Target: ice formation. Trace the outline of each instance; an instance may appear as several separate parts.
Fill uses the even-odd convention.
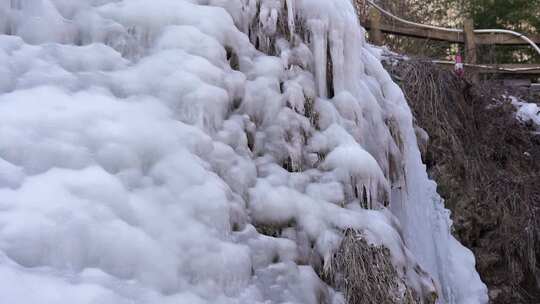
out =
[[[389,248],[395,269],[416,292],[437,291],[440,303],[487,303],[486,288],[475,271],[473,254],[451,236],[449,215],[422,165],[415,137],[411,113],[402,94],[379,63],[378,53],[367,44],[351,3],[342,0],[0,0],[0,239],[0,291],[2,303],[336,303],[344,303],[343,294],[320,279],[348,227],[360,231],[369,243]]]

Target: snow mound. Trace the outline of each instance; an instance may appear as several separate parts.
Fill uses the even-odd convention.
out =
[[[514,96],[509,96],[511,103],[516,107],[517,111],[516,115],[519,120],[525,123],[531,123],[537,131],[540,131],[540,107],[536,104],[527,102],[518,98]],[[507,96],[502,96],[505,97]]]
[[[0,2],[0,235],[0,292],[5,303],[344,303],[343,295],[321,279],[321,274],[338,248],[347,229],[360,230],[370,244],[387,247],[398,275],[418,292],[438,291],[441,303],[487,303],[486,289],[474,268],[474,256],[451,236],[449,215],[421,163],[410,111],[402,94],[379,63],[378,52],[367,45],[350,1],[342,0],[14,0]]]

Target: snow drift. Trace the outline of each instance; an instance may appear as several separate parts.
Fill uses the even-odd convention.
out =
[[[487,303],[486,289],[475,270],[473,255],[452,237],[448,213],[421,163],[410,112],[403,95],[379,63],[378,53],[367,44],[351,3],[346,0],[16,0],[0,2],[0,139],[0,292],[5,303],[344,303],[343,293],[320,280],[348,228],[359,232],[371,244],[389,248],[393,266],[405,284],[419,293],[437,292],[441,303]]]

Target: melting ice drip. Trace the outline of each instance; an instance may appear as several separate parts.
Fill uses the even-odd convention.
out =
[[[394,266],[407,283],[420,293],[437,288],[443,303],[486,303],[486,290],[474,268],[474,256],[451,236],[449,216],[420,159],[410,112],[403,95],[379,63],[377,51],[366,44],[351,3],[346,0],[123,0],[13,0],[0,3],[0,54],[0,293],[9,303],[344,303],[343,295],[323,282],[318,275],[341,242],[342,232],[349,227],[362,232],[368,242],[389,248]],[[436,283],[415,269],[418,261]]]

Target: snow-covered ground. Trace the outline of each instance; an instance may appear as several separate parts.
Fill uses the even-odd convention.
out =
[[[487,290],[475,270],[473,254],[451,237],[449,215],[425,171],[416,142],[411,113],[402,94],[379,63],[378,52],[367,45],[350,1],[340,0],[0,0],[0,97],[0,303],[100,303],[343,303],[343,296],[322,281],[316,272],[327,265],[346,228],[358,229],[371,243],[384,245],[391,250],[394,266],[412,287],[418,291],[436,288],[441,295],[440,303],[487,303]],[[264,235],[262,227],[278,227],[279,235]],[[415,270],[418,262],[434,281]]]
[[[518,98],[514,96],[509,96],[511,103],[516,107],[517,111],[516,115],[519,120],[526,123],[530,123],[535,126],[538,132],[540,132],[540,108],[537,104],[528,102],[524,100]]]

